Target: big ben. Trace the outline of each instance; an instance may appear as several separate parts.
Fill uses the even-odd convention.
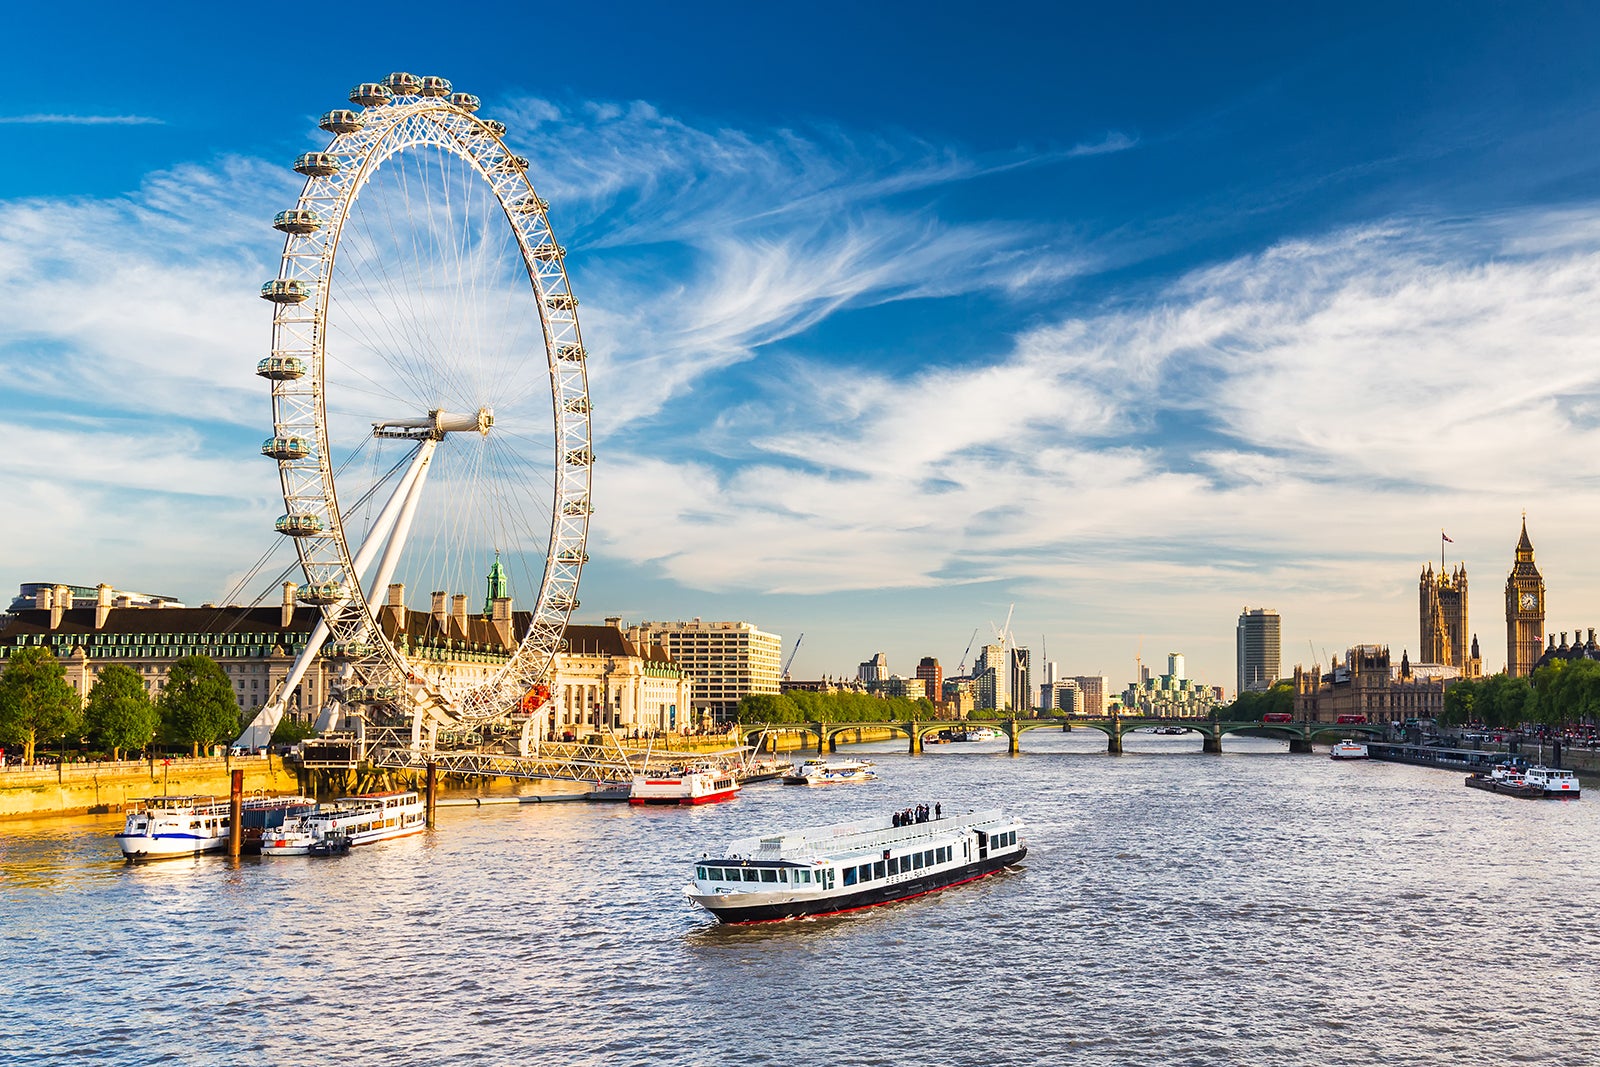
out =
[[[1516,548],[1515,562],[1506,582],[1507,674],[1513,677],[1530,675],[1543,650],[1543,632],[1545,612],[1545,587],[1542,577],[1534,563],[1534,551],[1526,529],[1526,519],[1524,515],[1520,539]]]

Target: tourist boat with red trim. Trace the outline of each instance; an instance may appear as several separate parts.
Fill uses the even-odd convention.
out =
[[[1370,754],[1367,745],[1361,742],[1350,739],[1344,739],[1333,745],[1330,754],[1330,759],[1337,760],[1368,759]]]
[[[897,825],[894,816],[816,828],[785,831],[731,842],[722,857],[702,856],[685,891],[688,899],[727,924],[751,923],[846,912],[904,900],[979,879],[1022,862],[1028,850],[1019,838],[1022,823],[995,810]]]
[[[707,765],[671,769],[670,771],[635,775],[628,796],[629,804],[662,804],[689,805],[715,802],[731,799],[739,792],[740,785],[733,771],[725,766]]]

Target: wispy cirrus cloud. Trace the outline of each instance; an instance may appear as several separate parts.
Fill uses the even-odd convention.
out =
[[[0,115],[0,125],[117,125],[126,126],[149,125],[166,125],[165,120],[157,117],[138,115],[93,115],[50,113],[32,113],[19,115]]]

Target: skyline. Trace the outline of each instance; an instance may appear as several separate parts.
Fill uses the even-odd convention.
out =
[[[793,676],[845,675],[878,650],[905,676],[925,654],[953,669],[974,626],[981,645],[1014,601],[1016,639],[1067,672],[1128,681],[1141,635],[1146,663],[1182,651],[1195,678],[1232,690],[1234,621],[1244,605],[1282,614],[1284,668],[1368,641],[1418,653],[1414,581],[1443,527],[1480,590],[1470,624],[1493,671],[1505,658],[1501,592],[1524,508],[1550,595],[1546,630],[1588,625],[1600,574],[1586,541],[1600,510],[1585,494],[1595,444],[1600,223],[1595,14],[1459,5],[1457,21],[1360,5],[1322,16],[1238,6],[1214,21],[1162,4],[1091,16],[1022,5],[992,26],[972,26],[953,5],[888,6],[793,26],[777,14],[704,4],[690,29],[641,5],[543,17],[550,37],[598,43],[527,66],[511,42],[418,42],[399,19],[334,57],[282,54],[218,12],[176,30],[96,4],[70,55],[24,54],[0,126],[7,158],[51,160],[0,175],[1,424],[12,447],[0,483],[12,512],[0,582],[95,582],[213,601],[276,540],[277,479],[255,449],[272,424],[268,394],[251,372],[271,333],[256,287],[276,271],[272,214],[293,202],[293,155],[319,146],[315,121],[356,83],[400,69],[449,77],[508,125],[563,238],[592,356],[597,507],[576,621],[741,618],[801,646]],[[32,10],[17,17],[22,36],[60,35],[59,16]],[[483,15],[531,29],[513,6],[488,5]]]

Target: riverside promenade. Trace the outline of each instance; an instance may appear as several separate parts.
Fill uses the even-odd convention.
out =
[[[243,769],[246,792],[293,793],[300,787],[294,768],[286,768],[282,757],[243,757],[164,758],[23,766],[9,765],[0,770],[0,819],[119,811],[127,802],[155,795],[214,795],[225,798],[229,794],[231,770]]]

